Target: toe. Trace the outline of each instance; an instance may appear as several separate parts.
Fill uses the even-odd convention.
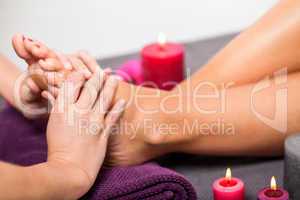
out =
[[[32,55],[27,50],[25,47],[24,40],[25,42],[25,37],[21,34],[15,34],[12,39],[12,44],[15,51],[17,55],[21,58],[26,60],[26,62],[30,62],[32,59]]]

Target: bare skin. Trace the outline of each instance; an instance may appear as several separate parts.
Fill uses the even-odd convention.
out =
[[[155,157],[171,152],[178,152],[215,155],[281,155],[283,151],[283,141],[287,135],[297,132],[300,128],[298,124],[299,119],[298,96],[299,69],[300,17],[299,12],[300,2],[291,0],[282,0],[256,23],[250,27],[234,39],[214,57],[200,70],[187,81],[180,84],[171,92],[160,91],[153,89],[136,87],[123,82],[119,84],[116,99],[123,98],[129,100],[131,96],[150,94],[151,98],[138,98],[135,102],[129,101],[127,109],[121,121],[137,125],[139,125],[135,132],[116,134],[111,140],[109,153],[111,163],[124,165],[140,163]],[[286,131],[279,131],[267,125],[257,118],[250,107],[251,97],[255,98],[253,102],[257,112],[262,113],[270,117],[275,114],[275,94],[281,87],[286,87],[288,92],[287,100],[288,104],[287,112],[288,116]],[[199,134],[200,130],[196,128],[192,130],[187,134],[183,131],[183,121],[187,121],[190,126],[196,118],[203,124],[209,124],[221,118],[225,124],[233,124],[235,128],[234,135],[226,136],[209,132],[205,135]],[[217,109],[220,104],[220,99],[214,98],[205,98],[197,99],[190,93],[205,80],[217,85],[217,89],[210,87],[197,90],[198,94],[207,94],[211,95],[222,91],[222,85],[232,82],[235,84],[226,89],[227,102],[225,107],[226,112],[219,112],[211,114],[196,112],[199,106],[205,110]],[[287,82],[279,85],[275,84],[275,79],[270,79],[271,86],[253,97],[252,93],[258,81],[267,76],[271,76],[282,67],[286,67],[288,73]],[[154,124],[176,124],[180,127],[171,134],[163,134],[160,130],[144,127],[145,120],[150,120]],[[93,58],[86,54],[82,54],[78,56],[88,68],[98,66]],[[163,111],[160,104],[163,100],[164,108],[173,109],[178,105],[191,105],[190,110],[184,109],[169,114]],[[140,111],[147,109],[156,109],[157,113],[151,114]],[[164,100],[168,97],[177,96],[167,101]],[[281,117],[278,123],[282,122],[285,118]],[[179,97],[184,97],[182,101]],[[178,91],[182,92],[179,96]]]
[[[0,162],[1,181],[0,182],[0,199],[78,199],[86,193],[93,184],[102,165],[105,156],[109,134],[112,128],[118,121],[125,107],[125,100],[119,101],[111,107],[111,102],[117,87],[117,80],[110,78],[104,79],[105,74],[98,71],[87,82],[82,74],[73,72],[69,75],[60,90],[57,98],[53,101],[54,106],[50,115],[47,130],[48,158],[46,162],[26,167],[18,166],[3,162]],[[83,119],[88,126],[94,127],[92,129],[80,126]],[[90,97],[88,90],[91,86],[95,94]],[[101,97],[110,96],[111,98],[105,99]],[[73,112],[80,110],[85,112]],[[68,118],[72,115],[75,118]],[[72,121],[73,125],[68,124]]]
[[[299,44],[300,40],[299,34],[300,30],[299,26],[300,18],[298,10],[300,6],[300,2],[292,0],[282,0],[270,10],[254,24],[248,28],[234,39],[202,68],[203,76],[198,76],[199,73],[194,74],[198,79],[215,81],[223,83],[233,81],[238,85],[248,83],[255,82],[276,71],[284,67],[288,68],[289,73],[299,70],[300,66],[300,62],[299,58],[300,54]],[[205,79],[200,77],[208,77]]]
[[[299,11],[300,5],[299,1],[285,0],[280,2],[258,21],[234,39],[214,57],[200,70],[193,75],[189,80],[178,85],[176,89],[168,93],[163,93],[161,98],[148,100],[144,99],[142,105],[154,108],[164,97],[178,94],[178,91],[184,91],[185,95],[190,97],[185,101],[180,101],[176,98],[168,102],[166,107],[173,107],[179,103],[185,105],[190,105],[193,98],[187,91],[192,90],[203,81],[208,81],[219,85],[234,82],[234,85],[227,90],[228,104],[226,108],[226,112],[212,115],[185,111],[169,114],[161,113],[149,116],[144,115],[143,119],[151,119],[153,123],[166,124],[179,124],[179,130],[171,135],[159,134],[153,134],[153,130],[143,130],[146,136],[142,145],[139,138],[130,141],[124,136],[118,138],[121,144],[116,159],[116,163],[127,164],[137,163],[169,152],[178,152],[193,153],[203,155],[245,155],[249,156],[254,155],[264,156],[279,155],[283,154],[283,142],[286,136],[299,131],[300,127],[297,122],[299,118],[298,97],[297,91],[300,75],[296,72],[300,70],[299,55],[300,51],[299,40],[300,31],[299,26],[300,20]],[[289,72],[288,81],[285,85],[288,89],[288,112],[287,131],[283,133],[279,132],[259,121],[250,108],[251,92],[256,82],[278,70],[285,66]],[[198,135],[199,130],[195,129],[187,134],[182,134],[183,119],[192,124],[194,119],[198,119],[203,123],[209,123],[220,118],[226,123],[232,123],[236,127],[234,136],[225,137],[221,135],[216,136],[211,133],[207,135]],[[274,100],[276,86],[273,85],[255,97],[254,103],[258,111],[270,116],[275,112]],[[202,99],[198,101],[202,108],[210,109],[218,107],[220,101],[213,99]],[[144,150],[133,147],[125,153],[121,152],[122,146],[133,146],[143,146]],[[207,89],[203,88],[199,93],[204,94]],[[155,91],[145,90],[145,92],[155,94]],[[120,96],[126,96],[120,91]]]

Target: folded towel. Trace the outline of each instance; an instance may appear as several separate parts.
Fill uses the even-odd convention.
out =
[[[155,163],[147,163],[139,166],[123,167],[115,167],[111,169],[102,169],[95,183],[91,189],[82,199],[104,200],[109,199],[114,200],[118,199],[123,200],[145,199],[150,200],[176,199],[183,200],[185,199],[192,200],[196,199],[196,194],[191,184],[181,175],[168,169],[161,167]],[[47,156],[47,146],[45,137],[46,121],[30,121],[26,119],[17,111],[10,107],[6,107],[0,113],[0,159],[4,161],[26,166],[42,162],[46,160]]]

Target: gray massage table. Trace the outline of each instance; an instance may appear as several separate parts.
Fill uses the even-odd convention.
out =
[[[192,156],[176,154],[170,155],[163,159],[159,160],[160,164],[166,167],[173,169],[182,174],[192,183],[198,194],[198,199],[203,200],[213,200],[211,186],[214,180],[220,177],[224,176],[227,167],[231,167],[235,177],[238,177],[244,180],[246,187],[246,200],[255,200],[257,191],[261,188],[269,185],[271,176],[275,175],[280,186],[283,184],[283,162],[281,158],[236,158],[214,157]],[[185,47],[186,49],[186,65],[190,68],[192,72],[196,71],[221,48],[233,38],[235,34],[203,40],[186,43]],[[138,54],[128,54],[130,55],[117,56],[117,57],[102,59],[99,60],[102,66],[118,66],[128,59],[138,58]]]

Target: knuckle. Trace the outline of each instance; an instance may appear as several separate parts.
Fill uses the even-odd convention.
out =
[[[118,118],[118,114],[116,113],[110,113],[110,116],[106,119],[106,123],[108,124],[112,124],[116,122]]]

